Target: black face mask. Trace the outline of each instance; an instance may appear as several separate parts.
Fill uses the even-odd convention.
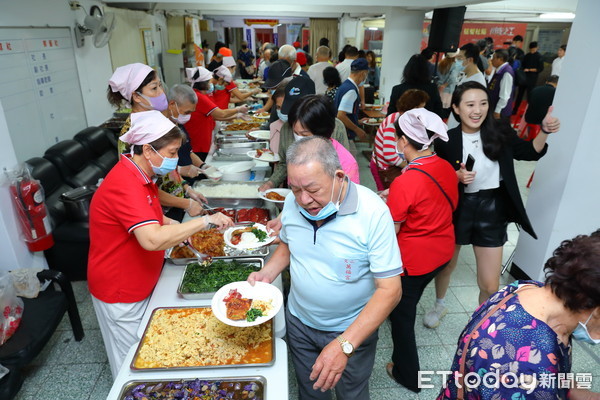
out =
[[[240,47],[244,50],[247,49],[247,46],[243,45]]]

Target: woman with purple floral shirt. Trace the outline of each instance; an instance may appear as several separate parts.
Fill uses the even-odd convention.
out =
[[[592,344],[600,344],[600,229],[589,236],[582,235],[562,243],[545,265],[547,277],[545,283],[530,281],[517,281],[507,286],[492,296],[476,310],[459,338],[457,351],[452,366],[453,374],[449,376],[437,400],[456,399],[523,400],[528,399],[595,399],[600,398],[587,390],[591,385],[578,386],[571,373],[571,337]]]

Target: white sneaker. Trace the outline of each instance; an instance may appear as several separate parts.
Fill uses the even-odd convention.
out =
[[[442,304],[438,304],[436,303],[433,309],[425,314],[423,321],[424,326],[428,328],[433,329],[437,328],[440,324],[442,318],[447,314],[448,310],[446,306]]]

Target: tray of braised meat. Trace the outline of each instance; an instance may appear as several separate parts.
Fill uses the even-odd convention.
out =
[[[278,210],[272,204],[261,199],[209,198],[209,203],[213,208],[210,213],[221,212],[233,219],[235,223],[240,224],[248,222],[255,222],[265,225],[270,220],[276,217]],[[210,229],[197,232],[191,236],[191,245],[199,252],[213,259],[225,258],[258,257],[266,257],[269,253],[269,246],[265,246],[258,249],[243,250],[230,248],[226,245],[223,237],[223,233],[215,229]],[[188,263],[198,261],[190,249],[186,247],[174,247],[166,251],[166,257],[175,264],[180,265],[187,265]]]

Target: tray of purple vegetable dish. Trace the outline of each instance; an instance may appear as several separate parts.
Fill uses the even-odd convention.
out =
[[[252,377],[238,377],[224,378],[168,380],[154,380],[132,381],[125,384],[118,398],[119,400],[158,399],[194,399],[196,398],[210,400],[226,399],[237,400],[264,400],[266,391],[266,378],[259,376]]]

